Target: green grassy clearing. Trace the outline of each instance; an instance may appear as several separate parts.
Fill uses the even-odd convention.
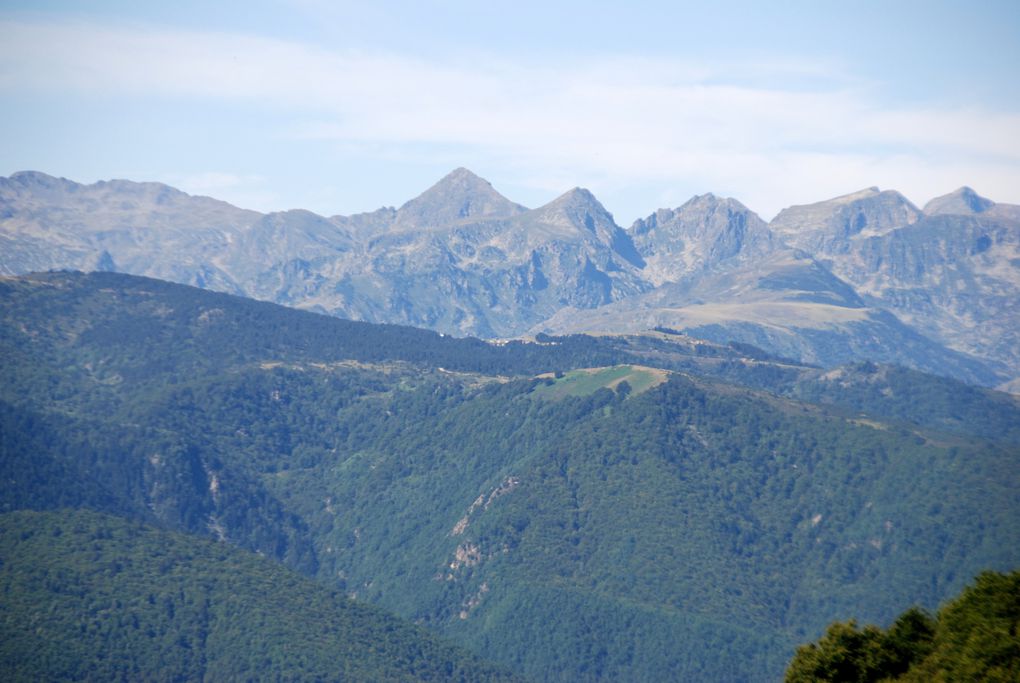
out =
[[[584,396],[589,395],[602,388],[614,390],[625,380],[630,386],[632,395],[637,395],[666,381],[669,372],[663,370],[640,366],[620,365],[610,367],[581,369],[570,371],[557,378],[551,372],[539,377],[551,381],[551,383],[541,384],[533,391],[535,396],[546,399],[554,400],[570,396]]]

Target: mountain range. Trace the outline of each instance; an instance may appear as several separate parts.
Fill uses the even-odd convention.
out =
[[[987,386],[1017,389],[1020,371],[1020,207],[995,203],[966,188],[932,200],[920,210],[899,193],[871,188],[815,204],[788,207],[768,223],[735,199],[701,195],[676,208],[660,209],[624,230],[590,192],[577,187],[539,208],[529,209],[504,198],[486,180],[459,168],[404,205],[359,215],[326,217],[299,210],[261,214],[205,197],[194,197],[164,185],[116,180],[85,185],[31,171],[0,179],[0,273],[12,275],[55,269],[118,271],[179,282],[357,320],[414,325],[445,333],[493,339],[580,332],[630,333],[664,327],[713,341],[750,343],[772,353],[824,366],[862,360],[895,363]]]

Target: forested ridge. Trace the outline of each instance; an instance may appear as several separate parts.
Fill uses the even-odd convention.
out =
[[[831,371],[801,366],[745,348],[704,344],[678,335],[549,338],[494,346],[405,328],[354,323],[141,278],[108,274],[54,274],[2,281],[0,436],[4,511],[80,507],[223,541],[273,558],[329,588],[390,610],[534,680],[776,680],[796,647],[847,614],[884,625],[911,603],[934,609],[983,569],[1009,570],[1020,564],[1020,470],[1017,466],[1020,409],[1014,397],[895,368],[864,363]],[[585,368],[624,366],[598,374]]]

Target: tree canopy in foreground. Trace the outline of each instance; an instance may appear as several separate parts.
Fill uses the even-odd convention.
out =
[[[873,681],[901,681],[913,683],[928,681],[966,681],[1011,682],[1020,680],[1020,570],[1007,574],[984,572],[956,598],[945,604],[934,617],[916,608],[908,609],[886,630],[870,625],[859,628],[855,621],[833,623],[819,642],[800,646],[786,673],[786,683],[817,681],[841,681],[865,683]]]

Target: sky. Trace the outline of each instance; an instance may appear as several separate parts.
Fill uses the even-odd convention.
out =
[[[82,182],[116,178],[159,182],[261,211],[305,208],[327,216],[401,205],[459,166],[471,169],[512,200],[535,208],[578,185],[590,189],[621,225],[706,192],[736,198],[768,220],[786,206],[818,201],[872,186],[898,190],[918,205],[966,184],[997,202],[1020,203],[1020,1],[906,1],[634,2],[538,2],[255,0],[244,2],[76,2],[0,0],[0,176],[32,169]]]

